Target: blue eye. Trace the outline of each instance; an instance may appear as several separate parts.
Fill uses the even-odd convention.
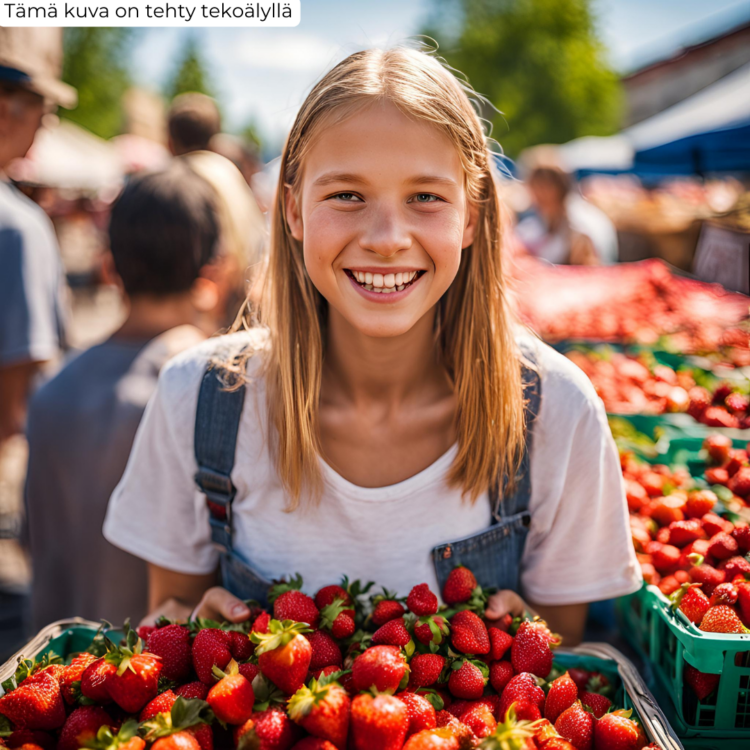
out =
[[[442,200],[436,196],[432,194],[424,193],[420,193],[415,196],[416,202],[423,203],[427,203],[434,202]]]
[[[359,200],[359,197],[353,193],[349,192],[342,192],[331,197],[335,198],[340,199],[346,202],[353,202],[352,198],[353,199]]]

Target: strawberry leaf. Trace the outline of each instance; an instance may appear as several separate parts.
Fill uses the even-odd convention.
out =
[[[0,715],[0,738],[7,737],[11,735],[13,731],[10,722],[8,718],[1,714]]]

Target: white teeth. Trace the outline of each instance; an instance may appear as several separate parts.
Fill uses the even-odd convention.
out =
[[[403,278],[404,274],[402,273],[399,273],[395,274],[395,282],[396,286],[401,286],[404,282]]]
[[[397,288],[398,291],[402,291],[404,289],[404,285],[402,284],[400,284]]]
[[[373,281],[373,274],[367,271],[364,275],[365,279],[364,280],[366,284],[371,285]]]
[[[364,288],[369,291],[372,291],[373,289],[372,285],[370,284],[366,284]]]
[[[373,286],[378,287],[384,287],[384,279],[383,274],[375,273],[372,280]]]
[[[364,273],[362,272],[356,272],[356,275],[357,279],[360,283],[364,283],[365,279],[364,278]]]
[[[384,275],[384,286],[391,288],[395,286],[395,276],[392,272],[388,274]]]

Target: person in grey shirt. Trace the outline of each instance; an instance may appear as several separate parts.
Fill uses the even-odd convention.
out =
[[[108,544],[101,531],[109,498],[124,470],[137,428],[162,366],[171,356],[205,338],[193,322],[219,301],[208,271],[216,251],[219,226],[215,211],[216,194],[208,183],[184,165],[176,162],[164,171],[132,179],[113,208],[109,229],[112,268],[126,297],[128,319],[111,338],[74,358],[31,399],[28,421],[29,457],[26,488],[27,519],[33,567],[32,614],[35,629],[60,618],[78,615],[93,620],[104,618],[119,624],[128,616],[136,623],[147,611],[146,563]]]

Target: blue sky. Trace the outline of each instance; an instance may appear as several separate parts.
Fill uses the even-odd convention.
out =
[[[433,4],[433,0],[302,0],[302,20],[297,28],[231,29],[141,29],[133,56],[135,78],[142,85],[159,90],[172,70],[175,59],[187,34],[196,34],[202,43],[203,52],[217,87],[229,130],[240,128],[251,119],[256,121],[267,141],[280,142],[311,84],[332,64],[351,52],[366,46],[392,44],[417,32]],[[749,18],[747,1],[727,0],[594,0],[599,27],[614,67],[621,71],[627,71],[668,54],[683,45],[693,43]]]

